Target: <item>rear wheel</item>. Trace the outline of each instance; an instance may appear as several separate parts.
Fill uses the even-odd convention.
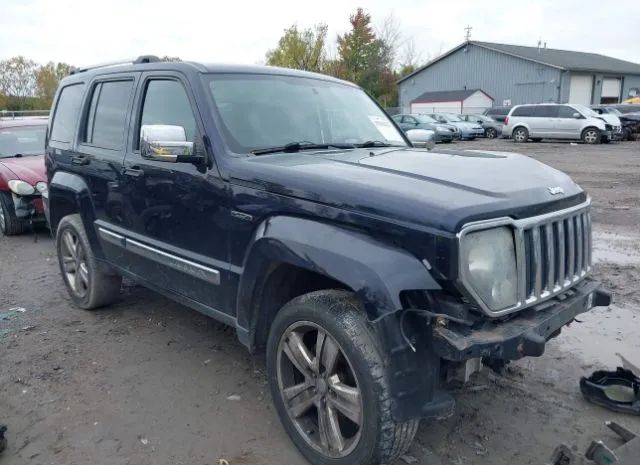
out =
[[[380,346],[370,328],[360,303],[352,293],[339,290],[327,290],[306,294],[291,301],[279,311],[271,327],[267,348],[267,369],[273,400],[284,427],[294,443],[309,462],[318,465],[371,465],[390,464],[409,447],[419,424],[418,420],[403,422],[396,421],[391,414],[390,394],[382,357],[378,350]]]
[[[587,144],[596,144],[600,143],[602,138],[600,130],[596,128],[590,127],[584,130],[581,137],[582,141]]]
[[[7,236],[16,235],[25,231],[26,223],[18,218],[17,217],[15,211],[13,199],[11,194],[7,192],[0,192],[0,233]]]
[[[118,299],[120,292],[121,276],[107,273],[96,260],[91,248],[81,218],[77,213],[63,218],[58,227],[56,237],[56,245],[60,269],[69,295],[77,306],[84,309],[94,309],[111,303]]]
[[[490,139],[497,138],[498,134],[496,129],[494,128],[487,128],[485,131],[485,137]]]
[[[527,129],[523,127],[518,127],[513,130],[512,137],[515,143],[522,143],[527,142],[528,138],[529,138],[529,134]]]

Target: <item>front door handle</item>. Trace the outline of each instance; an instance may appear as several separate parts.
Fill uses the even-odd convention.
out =
[[[80,156],[75,156],[71,157],[71,162],[73,165],[77,165],[82,166],[90,164],[90,160],[83,155],[78,155]]]
[[[139,178],[144,176],[144,171],[141,169],[137,167],[128,167],[130,168],[125,168],[124,173],[125,175],[130,176],[135,178]]]

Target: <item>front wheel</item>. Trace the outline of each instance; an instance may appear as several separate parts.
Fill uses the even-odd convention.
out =
[[[485,132],[485,137],[490,139],[497,138],[498,134],[496,129],[494,128],[487,128]]]
[[[527,142],[528,138],[529,138],[529,134],[527,129],[523,127],[517,127],[517,128],[513,130],[512,137],[515,143],[522,143]]]
[[[13,199],[10,193],[6,192],[0,192],[0,235],[8,235],[6,236],[16,235],[24,232],[26,226],[25,222],[16,217]]]
[[[122,277],[108,272],[96,260],[92,250],[81,219],[79,214],[73,214],[65,217],[61,220],[57,230],[56,239],[56,246],[60,268],[68,293],[77,306],[84,309],[94,309],[111,303],[119,298]]]
[[[600,143],[602,138],[600,130],[596,128],[586,128],[583,132],[581,138],[584,143],[589,144],[596,144]]]
[[[398,422],[392,415],[389,384],[384,371],[384,362],[379,350],[380,345],[372,331],[360,303],[352,293],[339,290],[325,290],[304,295],[291,301],[279,311],[271,327],[267,348],[267,369],[273,401],[284,427],[294,443],[309,462],[318,465],[373,465],[390,464],[408,448],[416,432],[419,421]]]

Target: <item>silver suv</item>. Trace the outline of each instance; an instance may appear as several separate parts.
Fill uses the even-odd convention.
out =
[[[591,113],[585,111],[580,105],[562,104],[528,104],[513,107],[505,121],[503,129],[503,136],[510,137],[516,142],[521,143],[530,140],[538,141],[546,138],[580,140],[588,144],[593,144],[610,141],[616,128]]]

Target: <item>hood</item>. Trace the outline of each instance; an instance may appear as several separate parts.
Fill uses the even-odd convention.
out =
[[[19,179],[34,185],[38,182],[47,180],[43,155],[31,156],[5,158],[0,158],[0,174],[4,175],[7,181],[13,179]]]
[[[425,150],[410,148],[395,149],[357,150],[341,152],[279,154],[238,159],[231,181],[295,198],[300,198],[354,212],[358,212],[390,220],[456,233],[465,222],[508,216],[522,218],[568,207],[583,202],[587,195],[565,174],[528,157],[512,153],[471,151]],[[565,192],[560,195],[551,195],[550,188],[558,188]]]
[[[620,126],[621,124],[619,117],[615,115],[611,114],[602,114],[598,115],[598,118],[603,120],[608,124],[612,125],[613,126]]]

